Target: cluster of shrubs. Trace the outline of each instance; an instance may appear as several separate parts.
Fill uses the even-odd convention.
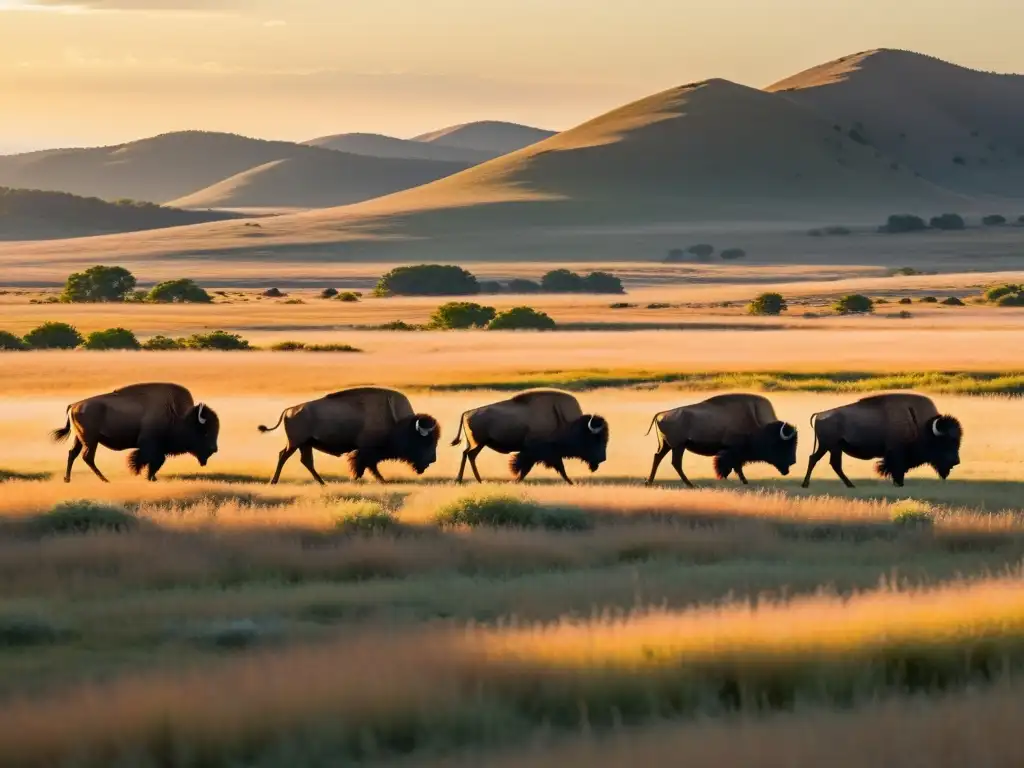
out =
[[[136,277],[124,267],[97,265],[80,272],[72,273],[67,279],[59,300],[66,303],[131,302],[170,303],[211,303],[212,297],[190,279],[179,279],[161,282],[148,291],[136,290]]]
[[[323,299],[333,299],[344,302],[358,302],[362,296],[362,292],[354,292],[352,291],[340,292],[332,286],[323,290],[319,297]]]
[[[1024,285],[1011,283],[988,287],[983,294],[983,298],[987,303],[994,304],[998,306],[1024,306]]]
[[[715,247],[710,244],[697,244],[685,249],[677,248],[671,249],[665,259],[665,263],[678,263],[690,261],[710,262],[715,252]],[[720,251],[718,255],[721,260],[735,260],[745,258],[747,254],[742,248],[728,248]]]
[[[120,327],[94,331],[84,336],[72,325],[60,322],[46,322],[21,337],[6,331],[0,331],[0,351],[55,350],[83,349],[90,350],[229,350],[251,349],[249,342],[237,335],[220,330],[177,338],[158,335],[140,343],[133,331]]]
[[[545,313],[527,306],[514,307],[499,313],[494,307],[486,306],[471,302],[449,302],[437,308],[431,316],[427,329],[458,329],[485,328],[489,330],[553,330],[556,326],[555,321]]]
[[[539,282],[521,279],[513,279],[504,284],[497,281],[480,281],[469,271],[457,266],[424,264],[395,268],[381,277],[374,291],[374,295],[382,297],[402,295],[407,296],[448,296],[505,293],[576,293],[621,294],[625,292],[620,279],[608,273],[599,271],[583,276],[566,269],[558,269],[546,273]]]
[[[924,218],[915,215],[905,214],[889,215],[887,222],[878,229],[881,233],[901,233],[923,231],[930,229],[949,231],[964,230],[967,226],[963,217],[955,213],[946,213],[932,217],[926,222]],[[1008,221],[1005,216],[998,214],[991,214],[983,217],[981,221],[984,226],[991,227],[1007,225]],[[1017,220],[1019,224],[1024,224],[1024,215]]]
[[[852,234],[852,230],[844,226],[835,225],[819,228],[815,228],[808,231],[809,235],[814,237],[837,236],[846,236]]]

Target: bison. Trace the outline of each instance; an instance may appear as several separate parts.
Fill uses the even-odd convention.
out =
[[[686,487],[694,487],[682,469],[683,454],[687,450],[702,456],[713,456],[715,473],[719,479],[726,479],[734,470],[743,484],[748,484],[742,469],[746,464],[762,462],[775,466],[782,475],[789,475],[790,467],[796,463],[797,431],[793,425],[778,419],[769,400],[759,395],[743,394],[727,394],[712,397],[702,402],[659,413],[654,416],[647,433],[657,424],[659,443],[646,485],[652,484],[661,461],[671,450],[673,467]]]
[[[451,445],[459,445],[465,432],[466,444],[456,482],[462,482],[467,460],[477,481],[482,482],[475,459],[485,447],[502,454],[514,454],[510,460],[510,470],[518,482],[522,482],[537,463],[555,470],[566,483],[573,484],[565,472],[564,459],[575,458],[584,461],[593,473],[605,461],[609,432],[608,422],[597,414],[584,414],[576,398],[568,393],[556,390],[539,389],[520,393],[508,399],[463,413],[456,436]]]
[[[64,482],[70,482],[72,466],[80,453],[88,467],[104,482],[108,482],[94,462],[98,444],[117,452],[134,448],[128,462],[132,472],[137,475],[146,467],[148,481],[154,481],[167,456],[190,454],[196,457],[201,466],[206,466],[208,459],[218,451],[219,419],[216,413],[203,403],[195,404],[191,392],[180,385],[169,383],[144,383],[129,386],[71,404],[66,409],[67,421],[64,427],[50,433],[56,442],[64,442],[74,428],[76,440],[69,452]]]
[[[878,459],[876,470],[881,477],[890,477],[896,487],[903,487],[906,472],[925,464],[932,466],[944,481],[960,462],[959,451],[963,433],[959,421],[951,415],[941,415],[932,400],[922,395],[897,393],[871,396],[844,406],[812,415],[811,421],[815,434],[815,449],[810,457],[807,472],[802,485],[807,489],[815,465],[828,453],[833,470],[848,488],[855,487],[841,468],[843,453],[861,460]]]
[[[421,475],[436,459],[436,448],[440,435],[439,424],[431,415],[415,413],[407,397],[400,392],[384,388],[363,387],[343,390],[318,399],[285,409],[274,427],[258,426],[261,433],[276,430],[283,422],[288,444],[280,451],[277,467],[270,484],[277,484],[285,462],[298,450],[301,462],[319,484],[326,484],[314,468],[313,449],[333,456],[349,455],[350,468],[355,479],[361,479],[367,469],[380,482],[386,482],[378,470],[378,462],[392,460],[405,462]]]

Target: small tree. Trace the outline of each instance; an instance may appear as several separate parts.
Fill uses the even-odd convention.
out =
[[[484,328],[496,317],[496,311],[493,307],[485,306],[471,302],[449,302],[438,307],[432,315],[429,323],[434,327],[446,329],[465,329],[473,327]]]
[[[1006,217],[998,214],[984,216],[982,221],[985,226],[998,226],[1005,225],[1007,221]]]
[[[578,274],[567,269],[557,269],[549,272],[544,275],[541,280],[541,287],[543,291],[553,293],[576,293],[583,292],[585,283],[583,278]]]
[[[946,306],[964,306],[964,303],[959,297],[951,296],[944,299],[941,303]]]
[[[31,349],[72,349],[79,346],[83,342],[83,338],[76,328],[66,323],[56,322],[47,322],[25,334],[24,341]]]
[[[778,315],[788,310],[787,304],[784,298],[781,294],[773,292],[769,292],[758,295],[748,306],[748,313],[754,315]]]
[[[501,293],[502,289],[501,283],[493,280],[480,282],[480,294],[496,294]]]
[[[187,349],[232,351],[237,350],[246,350],[251,348],[249,342],[237,334],[232,334],[219,329],[205,334],[196,334],[181,340],[182,346]]]
[[[953,213],[945,213],[931,219],[930,223],[933,228],[943,230],[963,230],[966,226],[964,219],[960,215]]]
[[[903,233],[921,231],[927,229],[927,225],[921,217],[908,214],[897,214],[888,216],[886,224],[881,227],[881,231],[888,233]]]
[[[184,278],[162,282],[153,287],[147,297],[147,301],[155,303],[209,303],[213,300],[207,292],[190,279]]]
[[[625,292],[621,280],[617,277],[609,273],[600,271],[593,272],[583,279],[584,290],[589,293],[602,294],[624,294]]]
[[[347,291],[340,294],[336,297],[338,301],[349,303],[359,302],[359,296],[356,292]]]
[[[983,298],[988,302],[995,302],[1004,296],[1017,294],[1024,290],[1024,286],[1017,284],[1003,284],[992,286],[986,289],[983,294]]]
[[[183,345],[179,340],[162,335],[157,335],[152,337],[142,344],[142,348],[146,350],[159,351],[164,351],[182,349]]]
[[[686,258],[686,252],[680,248],[674,248],[669,250],[667,255],[664,261],[667,263],[675,263],[684,262]]]
[[[65,287],[59,300],[69,303],[100,302],[122,302],[135,290],[136,280],[132,273],[123,267],[98,265],[89,268],[84,271],[71,274],[67,279]]]
[[[539,293],[541,290],[541,286],[538,282],[526,279],[512,279],[507,284],[507,289],[508,293],[523,294]]]
[[[743,249],[737,248],[723,249],[719,255],[722,260],[733,260],[745,258],[746,253]]]
[[[555,321],[545,313],[526,306],[520,306],[501,312],[488,324],[488,330],[517,330],[522,329],[551,330],[556,327]]]
[[[14,334],[7,331],[0,330],[0,351],[20,351],[26,348],[25,342],[19,337]]]
[[[715,250],[714,246],[710,244],[696,244],[688,248],[686,251],[699,259],[706,259],[712,256]]]
[[[141,346],[133,332],[121,327],[91,332],[86,338],[83,344],[84,348],[91,350],[139,350]]]
[[[874,308],[872,300],[868,297],[860,294],[851,294],[841,298],[833,304],[833,309],[840,314],[853,314],[872,313]]]
[[[420,265],[398,267],[390,271],[380,278],[374,292],[377,296],[402,295],[425,296],[474,295],[480,292],[480,286],[475,276],[461,267],[449,265],[424,264]]]
[[[335,297],[339,294],[338,290],[332,287],[330,287],[322,290],[320,294],[320,298],[325,299],[330,299]]]

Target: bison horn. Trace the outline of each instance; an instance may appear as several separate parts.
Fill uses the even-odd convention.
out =
[[[429,435],[432,431],[432,427],[424,429],[424,428],[420,426],[420,419],[416,419],[415,426],[416,430],[420,435],[425,437]]]
[[[943,432],[939,429],[938,424],[939,419],[935,419],[933,422],[932,427],[933,434],[937,437],[943,437]]]
[[[198,421],[200,425],[204,425],[208,422],[203,416],[204,404],[201,403],[198,408]]]
[[[596,434],[600,433],[602,431],[602,427],[600,423],[595,429],[594,422],[594,416],[591,416],[588,422],[588,428],[591,433]]]
[[[783,422],[780,428],[780,438],[785,441],[791,440],[793,438],[795,431],[787,424]],[[789,430],[787,434],[787,429]]]

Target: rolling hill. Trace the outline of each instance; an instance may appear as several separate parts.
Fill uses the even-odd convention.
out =
[[[31,240],[81,237],[109,233],[129,232],[171,227],[235,218],[231,215],[220,212],[188,211],[136,201],[109,202],[95,198],[76,196],[68,193],[0,187],[0,240]]]
[[[448,146],[441,144],[402,139],[380,134],[358,133],[344,133],[335,135],[322,137],[304,142],[307,145],[360,155],[390,158],[402,158],[458,162],[470,165],[486,161],[495,157],[497,153]]]
[[[403,187],[393,161],[383,162],[379,170],[391,182],[382,186],[375,181],[377,160],[289,142],[260,140],[232,134],[198,131],[187,131],[165,134],[125,144],[97,148],[52,150],[0,157],[0,185],[58,191],[107,199],[128,198],[167,202],[198,192],[236,175],[279,161],[298,161],[308,169],[320,163],[339,169],[347,158],[372,191],[358,199]],[[417,184],[460,170],[467,166],[438,164],[430,169],[416,161],[410,161],[409,184]],[[339,184],[347,192],[334,200],[352,201],[353,179],[341,179]],[[273,205],[281,207],[297,207],[298,203],[285,199],[282,194]]]
[[[449,147],[454,147],[488,153],[495,157],[513,152],[551,137],[556,132],[518,124],[500,121],[478,121],[448,127],[414,137],[413,141]]]
[[[351,204],[421,185],[465,169],[469,164],[418,159],[373,157],[329,150],[317,150],[270,162],[242,172],[172,202],[174,206],[181,208],[318,208]]]
[[[844,134],[865,142],[928,179],[952,189],[978,195],[1024,197],[1024,76],[979,72],[913,52],[883,49],[847,56],[813,68],[770,86],[767,91],[778,93],[836,123]]]

